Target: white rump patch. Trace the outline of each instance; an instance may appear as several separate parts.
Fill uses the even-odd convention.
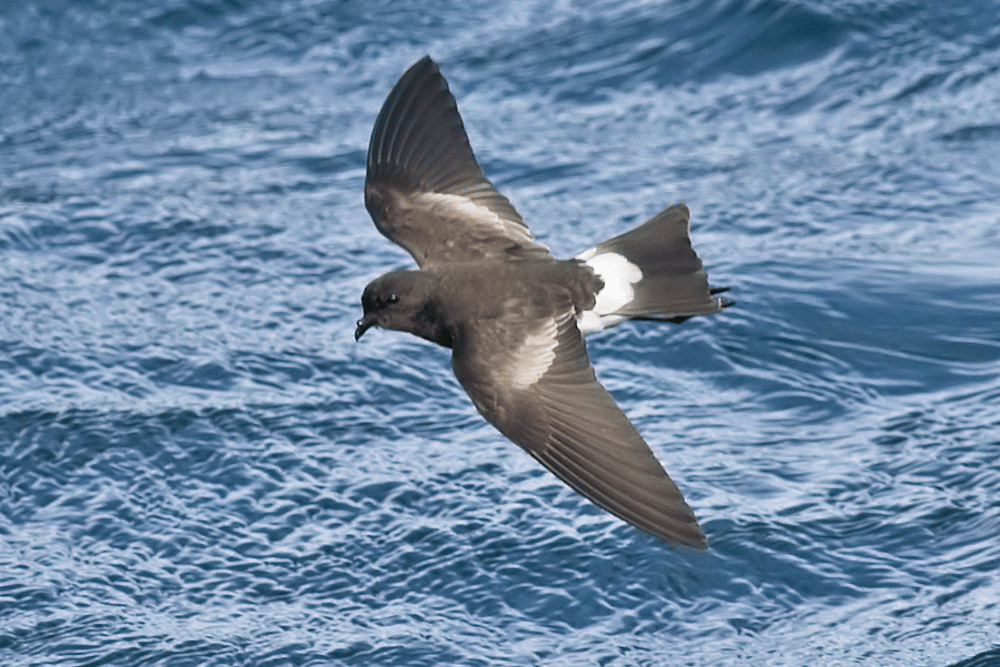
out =
[[[503,377],[509,381],[514,388],[521,390],[528,388],[538,382],[552,364],[555,358],[555,351],[558,341],[558,322],[556,318],[549,318],[534,332],[528,335],[503,372]],[[559,320],[565,320],[572,311],[570,311]]]
[[[577,256],[578,259],[587,263],[606,284],[596,296],[596,303],[592,310],[582,312],[578,320],[578,327],[583,334],[594,333],[619,323],[627,318],[614,314],[634,300],[635,293],[633,285],[641,281],[644,276],[640,268],[618,253],[606,252],[598,254],[598,248],[592,248]]]

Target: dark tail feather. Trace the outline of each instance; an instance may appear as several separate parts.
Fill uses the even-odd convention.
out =
[[[690,212],[685,204],[676,204],[664,210],[642,225],[598,245],[577,257],[592,265],[613,293],[631,293],[631,299],[606,299],[603,304],[599,294],[596,314],[610,325],[622,319],[641,319],[680,322],[692,316],[714,314],[733,304],[731,300],[712,296],[729,288],[710,288],[704,266],[692,247],[689,235]],[[623,272],[609,270],[621,266],[629,269]],[[642,277],[634,283],[636,267]],[[627,260],[627,264],[609,255],[617,255]]]

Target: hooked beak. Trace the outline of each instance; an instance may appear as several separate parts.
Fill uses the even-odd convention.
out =
[[[373,312],[365,315],[357,321],[357,327],[355,333],[355,340],[358,341],[365,332],[377,324],[377,317]]]

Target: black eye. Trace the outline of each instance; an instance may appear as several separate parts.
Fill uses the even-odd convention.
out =
[[[386,302],[388,304],[394,304],[398,302],[399,301],[399,297],[395,294],[390,294]]]

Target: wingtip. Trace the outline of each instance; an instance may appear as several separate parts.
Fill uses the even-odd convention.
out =
[[[699,527],[699,535],[697,539],[689,543],[681,545],[694,549],[704,551],[709,549],[709,544],[706,535]]]
[[[670,525],[659,524],[645,525],[639,520],[622,517],[627,522],[649,534],[671,544],[698,550],[707,550],[709,547],[706,535],[691,510],[685,503],[685,507],[689,515],[688,520],[681,525],[674,522]]]
[[[404,77],[412,74],[416,74],[424,70],[430,71],[440,71],[440,66],[428,53],[416,61],[407,71],[404,75]]]

